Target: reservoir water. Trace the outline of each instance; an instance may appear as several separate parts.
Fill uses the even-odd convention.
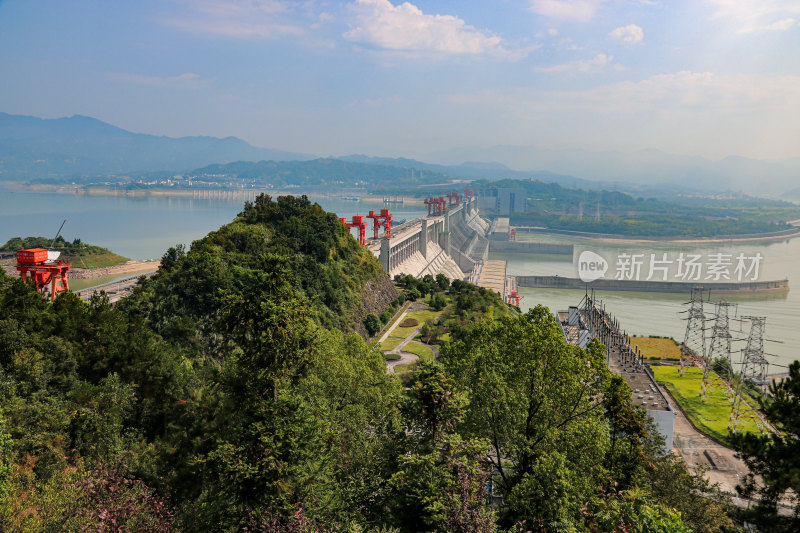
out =
[[[647,258],[654,252],[659,259],[666,252],[669,258],[676,258],[680,253],[698,255],[706,258],[719,254],[752,257],[759,253],[763,258],[760,264],[759,280],[789,279],[789,293],[771,293],[708,295],[711,303],[705,305],[705,311],[712,316],[714,311],[713,302],[723,299],[738,304],[737,316],[767,316],[764,350],[771,365],[769,373],[781,373],[787,370],[777,365],[785,365],[800,357],[797,348],[800,343],[800,238],[771,242],[732,242],[702,245],[678,243],[612,243],[552,235],[517,233],[517,240],[574,244],[574,258],[569,256],[524,254],[490,254],[491,258],[501,258],[507,261],[509,275],[557,275],[567,277],[579,277],[575,259],[585,250],[596,252],[613,263],[605,277],[615,277],[613,260],[621,254],[642,254]],[[597,291],[595,295],[606,303],[606,309],[620,320],[622,326],[629,334],[670,336],[681,342],[685,334],[685,302],[689,301],[690,294],[646,293],[623,291]],[[521,288],[521,307],[524,311],[540,303],[554,311],[578,304],[585,293],[580,290]],[[745,339],[748,332],[748,323],[731,319],[732,332],[734,339]],[[743,350],[745,341],[733,342],[733,350]],[[713,322],[707,322],[709,339]],[[735,352],[733,361],[738,361],[740,354]]]
[[[0,190],[0,244],[13,237],[33,235],[53,236],[63,219],[67,219],[62,234],[69,240],[79,237],[86,242],[106,247],[117,253],[135,259],[160,258],[169,246],[186,245],[233,219],[242,209],[243,199],[223,198],[94,196]],[[570,237],[519,233],[518,240],[575,244],[575,258],[584,250],[591,250],[605,257],[614,257],[621,253],[635,254],[668,253],[672,257],[680,253],[708,255],[718,253],[753,256],[759,252],[763,257],[759,280],[789,279],[791,290],[784,294],[710,295],[712,302],[721,298],[738,303],[738,316],[767,316],[766,337],[782,343],[765,342],[772,373],[785,372],[781,367],[798,358],[797,347],[800,341],[800,238],[775,242],[706,244],[661,244],[599,243]],[[596,293],[629,333],[670,336],[682,341],[685,328],[682,311],[690,295],[604,291]],[[554,275],[578,277],[572,257],[529,254],[492,254],[494,258],[507,259],[509,275]],[[578,304],[584,291],[554,290],[522,288],[522,308],[527,309],[540,302],[554,311]],[[383,207],[381,202],[355,202],[334,196],[311,196],[325,209],[347,217]],[[396,221],[416,218],[425,214],[421,206],[390,206]],[[734,332],[734,338],[746,338],[747,324],[732,320],[732,328],[743,326],[743,332]],[[743,348],[744,341],[734,342],[734,351]],[[714,312],[710,304],[706,311]]]
[[[102,196],[14,191],[0,188],[0,244],[13,237],[38,235],[54,237],[62,221],[68,219],[61,234],[68,240],[79,238],[85,242],[105,247],[121,255],[134,259],[159,259],[169,247],[181,244],[187,245],[232,220],[242,210],[244,201],[240,198],[196,198],[180,196]],[[384,207],[382,202],[355,202],[335,196],[310,196],[311,200],[320,204],[323,208],[340,216],[349,218],[354,214],[366,215],[369,210],[378,210]],[[390,206],[395,224],[404,219],[410,220],[428,213],[417,206]],[[368,228],[368,237],[371,231],[371,224]]]

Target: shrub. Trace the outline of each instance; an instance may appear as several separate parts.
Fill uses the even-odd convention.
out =
[[[380,329],[381,325],[380,320],[375,313],[369,313],[365,319],[364,322],[365,327],[369,336],[374,336]]]

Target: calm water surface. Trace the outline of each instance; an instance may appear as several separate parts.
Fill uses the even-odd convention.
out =
[[[160,258],[170,246],[181,244],[188,245],[233,219],[242,209],[244,200],[233,198],[199,199],[195,198],[153,196],[145,197],[99,196],[11,191],[0,188],[0,244],[13,237],[34,235],[54,236],[63,220],[68,219],[61,234],[70,241],[77,237],[86,242],[108,248],[117,253],[133,259]],[[382,202],[354,202],[335,197],[313,196],[311,200],[319,203],[324,209],[349,218],[354,214],[366,215],[370,209],[377,210],[383,207]],[[402,219],[412,219],[426,214],[418,207],[391,206],[395,224]]]
[[[701,246],[688,244],[661,244],[596,243],[582,239],[548,235],[518,235],[518,240],[530,240],[574,244],[576,259],[583,250],[591,250],[611,261],[612,265],[606,277],[614,277],[614,263],[619,253],[644,254],[656,253],[659,258],[664,251],[673,259],[680,253],[701,255],[705,258],[716,253],[751,256],[759,253],[763,256],[759,280],[789,279],[791,291],[782,294],[710,295],[711,302],[724,299],[738,304],[738,316],[767,316],[766,337],[779,342],[765,342],[765,351],[774,355],[767,358],[777,366],[769,368],[771,373],[780,373],[786,369],[778,367],[799,358],[797,347],[800,343],[800,238],[768,243],[726,243]],[[596,296],[605,302],[607,310],[620,319],[623,328],[633,334],[670,336],[681,342],[685,335],[684,304],[689,298],[689,294],[642,293],[623,291],[597,291]],[[508,260],[508,273],[514,275],[558,275],[568,277],[579,277],[571,256],[525,254],[497,254],[497,258]],[[584,291],[523,288],[519,290],[523,297],[521,307],[525,310],[540,303],[555,311],[579,304]],[[733,333],[734,338],[746,338],[748,324],[733,320],[730,327],[744,331]],[[734,342],[733,350],[743,349],[745,342]],[[714,313],[713,305],[707,304],[706,312]],[[734,361],[740,356],[736,352]]]

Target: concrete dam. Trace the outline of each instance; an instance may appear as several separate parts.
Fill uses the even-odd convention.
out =
[[[369,245],[369,249],[380,261],[386,271],[393,277],[398,274],[409,274],[419,278],[429,274],[435,276],[440,273],[452,279],[469,279],[473,273],[477,273],[488,258],[489,244],[486,234],[490,225],[478,215],[477,204],[474,198],[464,198],[463,202],[456,206],[452,206],[443,214],[415,219],[393,229],[391,238],[383,238]]]

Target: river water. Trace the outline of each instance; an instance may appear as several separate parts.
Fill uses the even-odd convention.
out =
[[[718,253],[735,258],[741,254],[748,258],[761,254],[759,280],[789,279],[790,289],[789,293],[780,293],[707,295],[711,303],[704,304],[707,314],[713,315],[713,302],[723,299],[737,304],[737,316],[767,316],[764,349],[771,364],[769,373],[781,373],[787,369],[779,367],[799,358],[796,347],[800,341],[800,285],[791,286],[800,282],[800,238],[771,242],[731,242],[707,245],[670,243],[617,243],[599,242],[557,235],[528,234],[518,233],[517,240],[571,244],[575,247],[574,256],[530,254],[490,254],[490,258],[505,259],[508,263],[508,274],[513,275],[557,275],[567,277],[578,277],[577,258],[583,251],[590,250],[610,261],[610,269],[604,277],[616,278],[615,267],[621,254],[633,255],[642,254],[645,260],[640,279],[646,279],[648,273],[646,267],[651,253],[661,260],[665,252],[669,261],[681,256],[700,255],[704,264]],[[596,291],[596,296],[605,302],[607,310],[619,319],[623,328],[630,334],[670,336],[681,342],[684,338],[686,325],[684,310],[690,294],[646,293],[623,291]],[[566,309],[569,305],[578,305],[585,292],[580,290],[521,288],[521,308],[525,310],[540,303],[554,311]],[[734,339],[745,339],[748,332],[749,322],[731,319],[731,328]],[[733,343],[733,351],[741,350],[745,344],[744,340]],[[707,334],[710,338],[713,323],[709,321]],[[674,268],[668,273],[671,281],[675,274]],[[734,268],[729,268],[732,280],[737,281],[733,274]],[[707,276],[704,270],[700,283]],[[735,362],[741,354],[734,353]]]
[[[0,190],[0,244],[13,237],[33,235],[54,236],[63,219],[68,219],[62,233],[68,241],[78,237],[86,242],[106,247],[117,253],[135,259],[160,258],[169,246],[190,243],[231,220],[241,211],[243,200],[234,198],[204,198],[153,196],[138,197],[81,195]],[[760,253],[762,258],[758,280],[789,279],[791,284],[800,282],[800,238],[775,242],[715,244],[711,245],[602,243],[568,237],[519,233],[518,240],[575,244],[575,257],[585,250],[593,251],[613,262],[620,254],[666,254],[673,259],[681,253],[701,255],[705,258],[718,253],[751,257]],[[776,355],[767,357],[775,366],[769,370],[775,373],[785,371],[779,365],[785,365],[798,357],[795,348],[800,342],[800,285],[786,294],[770,294],[710,296],[712,302],[721,298],[738,303],[738,316],[767,316],[765,352]],[[690,295],[604,291],[596,293],[629,333],[671,336],[678,340],[683,340],[685,328],[682,312]],[[556,275],[577,278],[577,270],[572,257],[534,254],[492,254],[492,258],[507,260],[509,275]],[[522,288],[522,309],[541,303],[554,311],[578,304],[584,291]],[[384,207],[380,202],[352,202],[336,196],[312,196],[324,209],[348,217]],[[426,214],[419,206],[390,206],[396,223],[403,219],[409,220]],[[748,324],[731,320],[732,329],[742,326],[743,332],[733,334],[735,338],[745,338]],[[734,350],[742,349],[744,343],[735,341]],[[613,266],[607,277],[614,277]]]
[[[0,188],[0,244],[16,236],[54,236],[63,220],[68,219],[61,234],[68,240],[79,238],[85,242],[105,247],[121,255],[134,259],[156,259],[161,257],[169,247],[179,244],[187,245],[230,221],[242,210],[244,201],[240,198],[197,198],[178,196],[101,196],[13,191]],[[349,201],[337,196],[312,196],[311,200],[318,203],[326,210],[348,218],[355,214],[366,215],[369,210],[380,210],[383,206],[381,202]],[[404,219],[410,220],[427,214],[418,206],[390,206],[395,224]],[[369,225],[368,237],[372,230]]]

